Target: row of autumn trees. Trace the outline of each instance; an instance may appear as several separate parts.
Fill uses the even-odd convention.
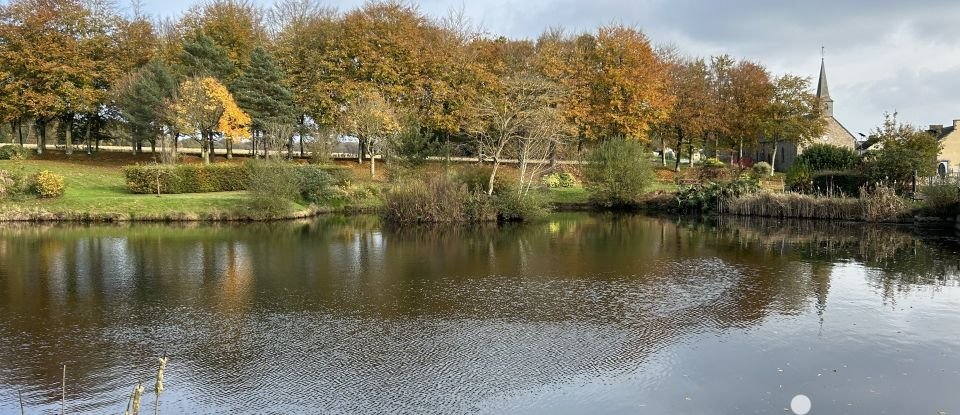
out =
[[[532,40],[490,36],[475,29],[458,13],[441,19],[428,18],[407,2],[372,2],[349,12],[337,12],[307,0],[283,0],[265,9],[244,0],[213,0],[194,6],[177,19],[156,21],[137,13],[125,17],[107,0],[13,0],[0,7],[0,117],[19,142],[37,142],[39,152],[50,141],[66,144],[67,152],[80,142],[89,150],[103,139],[127,141],[138,151],[144,144],[177,147],[183,138],[197,140],[206,155],[215,144],[228,148],[242,140],[258,151],[294,148],[296,142],[326,139],[338,133],[358,137],[362,151],[371,156],[399,148],[465,152],[494,160],[494,171],[502,158],[529,160],[572,157],[592,141],[620,138],[648,141],[652,147],[691,152],[706,148],[743,154],[766,136],[779,141],[799,141],[821,134],[819,110],[807,79],[790,75],[774,77],[759,63],[719,56],[706,59],[686,58],[673,48],[656,48],[640,30],[622,25],[603,26],[593,32],[571,34],[555,28]]]

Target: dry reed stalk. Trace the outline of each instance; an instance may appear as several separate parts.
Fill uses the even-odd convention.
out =
[[[66,370],[66,364],[63,364],[62,377],[62,385],[61,408],[61,415],[65,415],[65,392]]]
[[[22,392],[18,387],[18,396],[20,408],[20,414],[23,415],[24,415],[24,408],[22,396]]]
[[[163,356],[159,358],[158,369],[156,378],[155,391],[156,395],[155,404],[155,409],[154,414],[158,415],[159,411],[159,403],[161,394],[164,389],[163,381],[164,377],[164,371],[167,361],[166,353],[164,352]]]
[[[141,400],[144,389],[140,381],[135,388],[133,393],[132,400],[132,415],[138,415],[140,408],[141,404]]]

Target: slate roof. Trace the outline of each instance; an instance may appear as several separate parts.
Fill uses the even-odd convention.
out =
[[[830,96],[825,68],[825,62],[822,58],[819,80],[817,90],[817,97],[821,99],[829,99]]]

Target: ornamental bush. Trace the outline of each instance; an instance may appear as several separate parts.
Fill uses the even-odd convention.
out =
[[[589,162],[585,169],[586,182],[592,198],[595,203],[608,207],[629,207],[638,205],[642,196],[654,181],[655,177],[649,162],[647,150],[643,144],[633,140],[616,139],[606,141],[590,153]]]
[[[293,178],[297,187],[300,199],[305,203],[319,204],[328,198],[332,193],[331,188],[333,184],[333,178],[324,170],[315,165],[303,165],[294,167],[293,172]]]
[[[29,158],[31,152],[27,149],[18,145],[7,145],[5,146],[0,146],[0,160],[23,160]]]
[[[571,188],[576,186],[577,182],[576,178],[572,174],[564,172],[557,172],[559,173],[554,173],[544,176],[543,181],[544,185],[549,188]]]
[[[62,196],[65,191],[65,185],[63,176],[46,170],[42,170],[33,177],[33,188],[35,193],[42,198],[54,198]]]
[[[752,171],[754,175],[758,177],[762,177],[769,176],[772,172],[772,166],[766,162],[763,161],[755,163],[752,167]]]

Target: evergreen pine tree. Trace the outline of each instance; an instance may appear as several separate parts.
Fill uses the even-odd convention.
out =
[[[238,106],[251,116],[252,122],[252,130],[257,137],[258,133],[261,137],[269,131],[275,130],[280,126],[288,126],[296,123],[296,118],[293,112],[293,94],[283,83],[284,75],[281,69],[262,47],[257,47],[252,52],[249,65],[245,68],[232,86]]]
[[[172,70],[169,66],[157,60],[150,60],[140,71],[129,86],[124,89],[117,98],[117,104],[120,112],[130,127],[135,143],[144,139],[154,142],[161,133],[161,127],[166,124],[162,110],[165,100],[172,97],[177,87],[177,82]]]
[[[182,75],[186,77],[204,77],[208,76],[216,78],[223,82],[228,82],[233,79],[236,72],[236,67],[229,58],[226,50],[217,44],[209,36],[199,33],[192,37],[184,39],[181,52],[178,57],[179,69]]]

